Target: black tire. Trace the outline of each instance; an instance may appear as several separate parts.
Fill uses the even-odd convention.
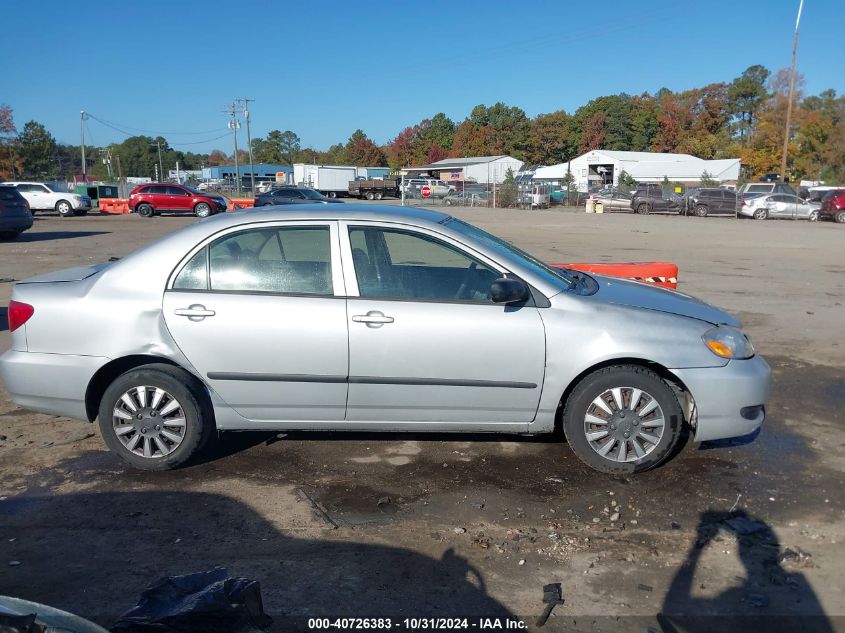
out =
[[[61,199],[56,203],[55,208],[56,212],[63,218],[70,217],[74,215],[74,211],[72,205],[68,200]]]
[[[10,231],[8,232],[0,232],[0,241],[14,241],[20,236],[21,232],[17,231]]]
[[[845,223],[845,211],[838,211],[834,216],[834,221],[837,223]]]
[[[197,379],[183,370],[166,364],[150,364],[129,371],[117,377],[104,392],[99,409],[99,425],[102,437],[109,449],[133,467],[145,470],[160,471],[172,469],[186,462],[205,445],[213,433],[215,427],[213,414],[200,394],[202,387]],[[168,454],[146,457],[129,450],[118,437],[113,424],[114,411],[121,403],[121,397],[133,388],[142,386],[159,388],[172,395],[181,407],[185,423],[183,437],[177,447]],[[155,418],[149,418],[137,423],[154,425]],[[154,434],[156,427],[151,425],[149,433]]]
[[[573,451],[580,460],[596,470],[610,474],[628,474],[648,470],[657,466],[671,455],[680,438],[683,427],[683,413],[675,392],[659,375],[647,368],[636,365],[618,365],[601,369],[583,378],[576,386],[566,401],[563,416],[563,427],[567,440]],[[620,440],[607,441],[601,446],[611,445],[609,453],[611,458],[600,455],[587,438],[587,428],[585,418],[590,411],[596,412],[594,401],[607,391],[617,387],[641,390],[656,401],[663,414],[663,431],[656,443],[646,447],[642,441],[636,443],[646,455],[629,461],[617,461],[622,449]],[[629,432],[633,434],[632,438],[624,440],[627,454],[635,448],[632,444],[639,435],[638,423],[647,428],[650,423],[641,421],[635,412],[632,416],[628,410],[614,410],[614,415],[625,413],[627,417],[615,419],[618,426],[607,424],[607,430],[613,428],[616,433]],[[633,405],[642,410],[649,406],[650,400],[643,402],[642,395]],[[628,397],[632,398],[633,392],[628,391]],[[655,438],[654,430],[648,433]],[[594,425],[593,429],[605,428]],[[634,417],[639,421],[632,424]]]
[[[812,210],[808,216],[808,220],[811,222],[815,222],[819,220],[819,211],[817,210]]]
[[[152,206],[146,203],[142,203],[137,206],[136,210],[139,216],[147,218],[150,218],[154,216],[155,212]]]
[[[382,192],[378,192],[375,196],[376,200],[382,200],[383,198],[383,194]]]
[[[326,196],[333,199],[337,197],[337,193],[333,191],[330,191]]]
[[[706,217],[708,214],[708,208],[704,205],[699,205],[694,208],[694,215],[697,217]]]
[[[649,206],[647,203],[640,203],[636,208],[636,212],[639,214],[644,215],[649,214],[650,211]]]
[[[757,220],[764,220],[768,218],[768,213],[767,209],[756,209],[753,214],[753,218]]]
[[[196,217],[203,218],[210,216],[212,213],[211,207],[207,203],[201,202],[194,207],[194,213]]]
[[[367,200],[374,200],[375,198],[375,194],[372,192],[368,192],[365,197],[366,197]]]

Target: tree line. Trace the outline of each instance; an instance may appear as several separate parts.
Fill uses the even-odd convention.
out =
[[[323,151],[303,146],[296,132],[275,130],[252,140],[253,160],[260,163],[291,164],[296,162],[401,167],[426,164],[450,157],[509,154],[530,164],[556,164],[594,149],[688,153],[706,159],[740,157],[751,179],[779,170],[789,96],[789,70],[772,73],[762,65],[754,65],[732,80],[676,92],[664,88],[653,94],[629,95],[624,93],[597,97],[570,114],[560,110],[530,118],[521,108],[501,103],[477,105],[463,121],[455,122],[441,112],[404,129],[382,146],[357,129],[345,143],[337,143]],[[832,89],[806,97],[803,76],[797,75],[794,99],[787,174],[788,180],[809,179],[845,183],[845,98]],[[78,147],[59,144],[42,124],[30,120],[18,134],[10,106],[0,106],[0,177],[50,178],[82,173]],[[183,170],[232,163],[234,156],[219,149],[206,154],[176,151],[163,137],[133,136],[110,147],[112,156],[119,157],[123,175],[152,176],[161,150],[164,169],[172,169],[178,161]],[[107,168],[100,160],[99,148],[91,148],[89,173],[103,179]],[[249,152],[239,149],[239,162],[246,164]]]

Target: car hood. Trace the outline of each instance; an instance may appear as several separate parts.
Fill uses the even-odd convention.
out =
[[[104,262],[102,263],[68,268],[27,278],[17,282],[17,284],[63,282],[79,281],[87,278],[110,266],[112,262]]]
[[[691,296],[679,292],[658,287],[645,283],[598,275],[592,275],[600,286],[594,297],[602,301],[614,304],[647,309],[698,319],[715,325],[724,324],[741,328],[741,322],[728,313]]]

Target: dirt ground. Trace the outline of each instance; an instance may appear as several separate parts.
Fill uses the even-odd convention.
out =
[[[548,261],[673,261],[680,267],[680,289],[736,313],[774,370],[775,386],[766,423],[756,437],[686,447],[674,460],[659,469],[632,477],[607,477],[583,467],[560,438],[305,433],[225,435],[200,464],[166,474],[132,471],[106,451],[94,425],[17,409],[0,387],[0,595],[15,595],[75,612],[107,626],[133,605],[147,584],[164,576],[225,567],[234,575],[258,579],[274,631],[308,630],[307,617],[392,617],[392,628],[407,628],[404,618],[469,616],[468,628],[483,628],[485,618],[500,618],[501,629],[522,622],[531,630],[543,608],[543,585],[560,582],[564,598],[542,631],[699,631],[746,630],[845,631],[845,529],[842,522],[845,437],[845,307],[845,226],[802,222],[471,209],[452,212],[500,235]],[[63,218],[43,217],[16,243],[0,243],[0,306],[8,303],[14,281],[40,272],[121,256],[194,219],[165,217],[147,220],[134,216]],[[4,311],[0,310],[0,352],[10,343]]]

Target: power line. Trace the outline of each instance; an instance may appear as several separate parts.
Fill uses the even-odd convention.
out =
[[[166,132],[156,131],[138,128],[122,124],[104,120],[97,117],[87,112],[85,114],[101,123],[109,125],[115,128],[124,128],[138,132],[142,132],[150,134],[154,134],[162,136],[166,134],[171,135],[195,135],[216,133],[222,130],[219,128],[201,131],[193,131],[189,132],[181,131],[174,131]]]
[[[86,112],[86,119],[90,118],[107,127],[128,137],[136,136],[136,134],[129,132],[96,117]],[[221,135],[216,137],[199,141],[170,143],[168,144],[173,146],[198,145],[219,140],[226,137],[230,133],[226,132]],[[86,130],[90,133],[86,122]],[[219,129],[210,132],[219,131]],[[163,136],[163,134],[159,134],[158,136]]]

